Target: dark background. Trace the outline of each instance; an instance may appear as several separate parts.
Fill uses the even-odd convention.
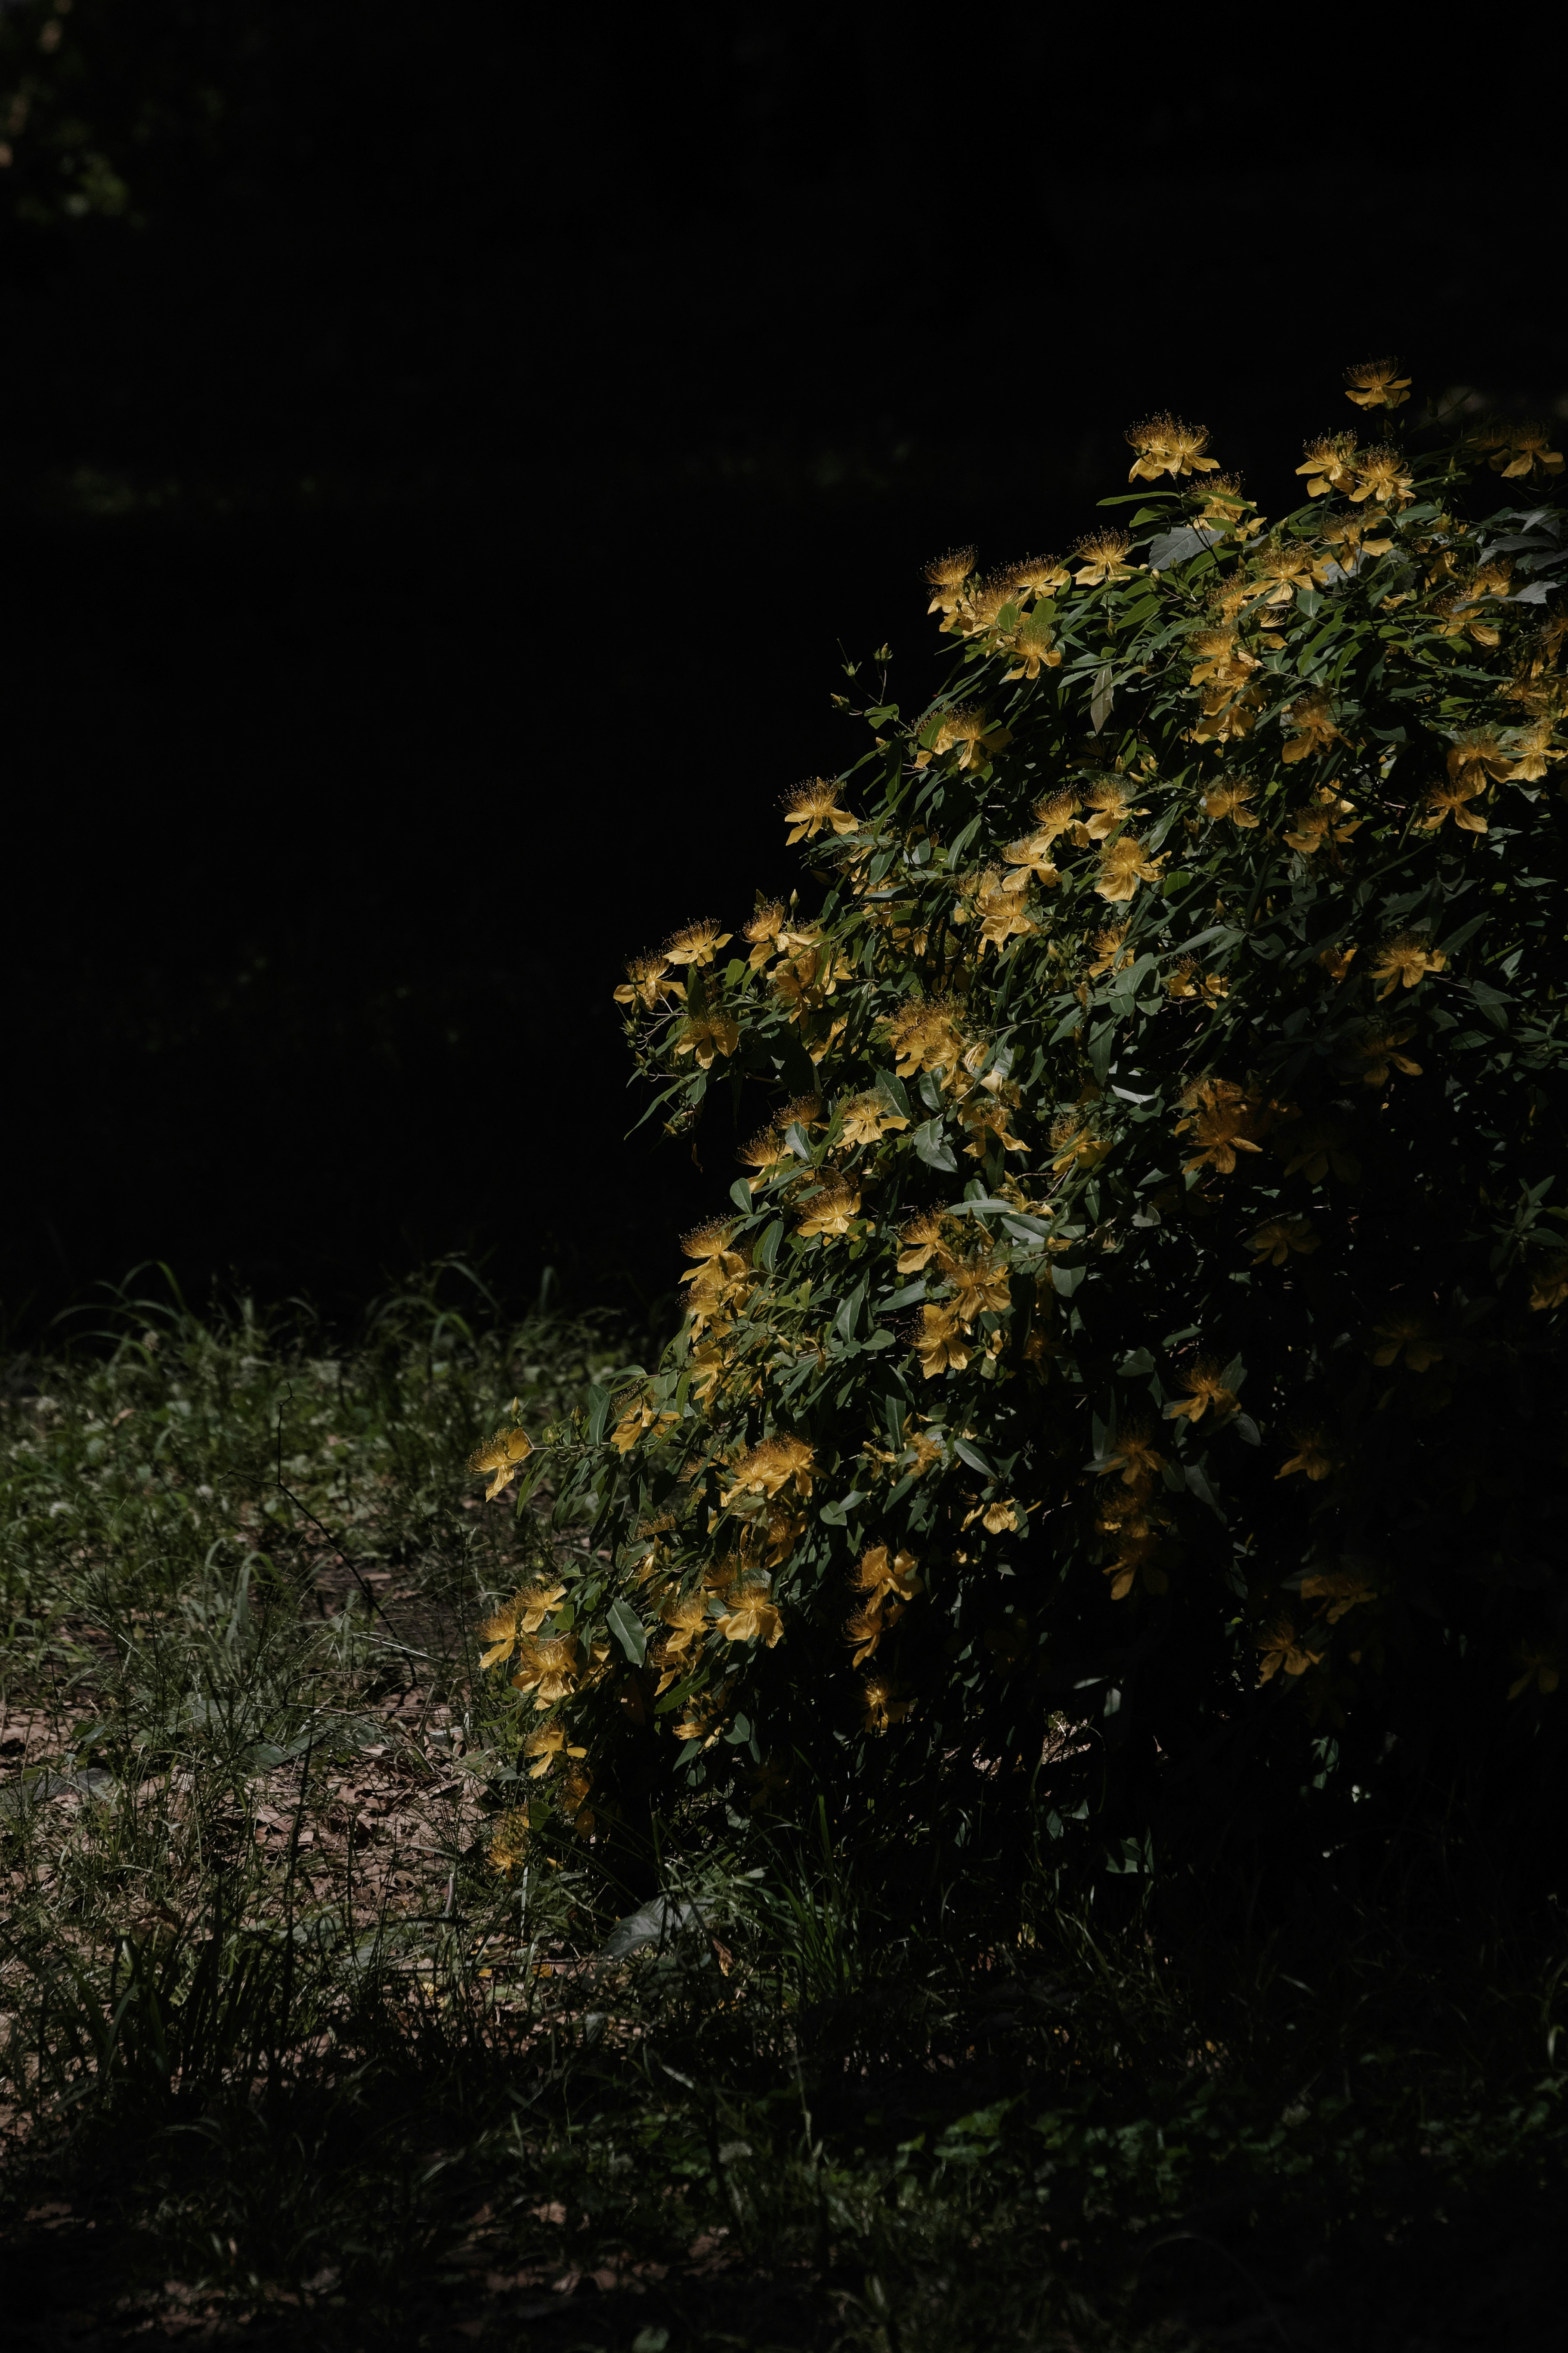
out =
[[[1567,415],[1553,35],[1434,43],[1415,21],[1312,26],[1304,20],[963,16],[916,35],[868,8],[740,6],[531,38],[515,13],[340,0],[29,0],[5,12],[0,90],[34,93],[0,185],[0,474],[4,530],[6,1102],[0,1292],[15,1335],[142,1258],[166,1258],[198,1300],[215,1279],[346,1311],[424,1257],[460,1249],[520,1301],[551,1264],[578,1301],[668,1295],[680,1224],[721,1200],[735,1170],[717,1120],[689,1145],[621,1140],[636,1113],[612,990],[623,958],[699,912],[743,921],[756,883],[789,885],[779,796],[856,740],[828,705],[841,660],[892,641],[895,693],[915,703],[939,675],[917,569],[937,548],[973,537],[993,559],[1069,544],[1126,480],[1125,423],[1158,406],[1203,418],[1271,513],[1295,502],[1301,437],[1344,422],[1343,364],[1396,349],[1426,396],[1466,385],[1513,413]]]

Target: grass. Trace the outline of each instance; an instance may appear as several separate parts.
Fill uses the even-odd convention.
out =
[[[707,1819],[667,1821],[657,1857],[570,1840],[510,1875],[489,1867],[489,1830],[520,1793],[513,1755],[479,1682],[472,1629],[483,1600],[575,1532],[478,1508],[463,1458],[516,1393],[531,1422],[552,1418],[617,1356],[613,1333],[544,1315],[509,1327],[453,1268],[378,1309],[354,1345],[245,1310],[204,1324],[171,1297],[125,1298],[68,1353],[14,1371],[4,1413],[1,2069],[5,2132],[0,2286],[19,2345],[210,2336],[248,2345],[814,2349],[912,2353],[978,2348],[1556,2342],[1547,2222],[1566,2147],[1562,1935],[1551,1911],[1455,1910],[1427,1857],[1375,1916],[1342,1915],[1306,1945],[1231,1925],[1223,1888],[1197,1910],[1141,1880],[1038,1876],[1007,1913],[961,1877],[916,1912],[815,1820],[721,1837]]]

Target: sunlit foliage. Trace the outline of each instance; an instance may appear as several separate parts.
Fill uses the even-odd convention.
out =
[[[591,1522],[594,1552],[513,1674],[531,1721],[564,1710],[611,1805],[679,1771],[764,1813],[786,1788],[922,1776],[952,1800],[1033,1774],[1053,1722],[1094,1723],[1083,1805],[1108,1832],[1136,1831],[1180,1779],[1230,1757],[1228,1803],[1247,1814],[1338,1766],[1363,1788],[1414,1782],[1438,1752],[1472,1797],[1512,1806],[1555,1753],[1564,1431],[1558,1323],[1568,1288],[1562,1175],[1565,649],[1559,454],[1534,428],[1487,424],[1456,439],[1390,360],[1348,370],[1353,424],[1307,443],[1301,508],[1271,522],[1208,455],[1205,433],[1163,415],[1131,429],[1136,482],[1077,551],[985,571],[967,547],[930,565],[931,610],[955,653],[946,686],[920,712],[871,702],[863,755],[784,799],[811,891],[687,925],[627,966],[626,1028],[671,1132],[689,1129],[717,1086],[768,1092],[727,1209],[688,1238],[687,1319],[661,1363],[534,1442],[522,1487],[549,1473],[563,1508]]]

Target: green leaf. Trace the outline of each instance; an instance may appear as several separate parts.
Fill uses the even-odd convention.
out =
[[[951,1173],[957,1171],[957,1160],[951,1147],[943,1139],[941,1116],[927,1120],[912,1131],[912,1139],[918,1155],[933,1168]]]
[[[912,1120],[912,1113],[904,1082],[892,1072],[879,1068],[876,1072],[876,1081],[879,1087],[899,1115],[908,1120]]]
[[[1151,569],[1156,573],[1186,562],[1194,555],[1206,552],[1224,537],[1223,532],[1208,533],[1189,525],[1168,531],[1154,538],[1149,546],[1148,560]],[[1142,517],[1134,517],[1134,527]]]
[[[633,1666],[643,1665],[647,1651],[647,1630],[634,1611],[623,1600],[617,1599],[609,1605],[606,1614],[607,1624]]]
[[[1465,984],[1479,1009],[1500,1031],[1506,1032],[1509,1027],[1508,1016],[1505,1008],[1513,1001],[1508,994],[1479,981]]]

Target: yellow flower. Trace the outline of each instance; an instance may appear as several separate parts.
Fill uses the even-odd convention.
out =
[[[668,1427],[677,1422],[679,1418],[673,1410],[658,1410],[647,1395],[634,1402],[617,1421],[612,1434],[612,1444],[623,1454],[628,1452],[651,1429],[656,1438]]]
[[[1063,660],[1062,650],[1056,645],[1054,631],[1043,616],[1036,614],[1022,620],[1014,635],[1012,648],[1016,666],[1005,674],[1005,683],[1022,678],[1030,681],[1037,678],[1042,668],[1058,668]]]
[[[1174,479],[1194,471],[1214,471],[1219,462],[1204,455],[1209,438],[1207,428],[1193,427],[1164,412],[1128,428],[1124,438],[1138,455],[1127,479],[1154,480],[1163,472]]]
[[[863,1686],[864,1705],[863,1730],[880,1736],[908,1716],[913,1704],[913,1699],[896,1697],[896,1685],[892,1678],[887,1674],[874,1673],[866,1678]]]
[[[1283,746],[1282,759],[1290,765],[1316,753],[1326,751],[1332,743],[1347,741],[1334,723],[1332,705],[1326,692],[1315,690],[1291,704],[1285,714],[1294,734]]]
[[[1391,1069],[1410,1076],[1422,1075],[1422,1066],[1397,1050],[1414,1036],[1414,1023],[1396,1023],[1385,1016],[1369,1020],[1363,1037],[1352,1050],[1366,1066],[1363,1072],[1363,1082],[1370,1086],[1384,1086],[1389,1082]]]
[[[1520,1696],[1533,1683],[1542,1695],[1549,1695],[1558,1688],[1561,1678],[1561,1663],[1558,1652],[1551,1646],[1521,1645],[1516,1652],[1516,1662],[1521,1666],[1522,1672],[1509,1689],[1508,1696],[1510,1701]]]
[[[942,633],[957,633],[970,638],[991,630],[1005,606],[1016,601],[1010,575],[1003,572],[970,583],[952,617],[942,624]]]
[[[733,1018],[717,1011],[701,1015],[687,1014],[674,1049],[678,1054],[694,1053],[699,1066],[705,1071],[710,1068],[716,1054],[730,1056],[735,1052],[740,1039],[739,1023]]]
[[[867,1597],[845,1624],[845,1637],[856,1647],[852,1663],[858,1667],[875,1653],[883,1634],[897,1623],[921,1586],[914,1556],[902,1549],[891,1559],[886,1544],[869,1548],[863,1556],[850,1581]]]
[[[890,1556],[886,1543],[868,1547],[857,1566],[852,1581],[862,1591],[905,1606],[922,1589],[915,1556],[901,1548]]]
[[[733,1219],[718,1218],[705,1221],[682,1238],[680,1246],[684,1254],[700,1261],[718,1261],[736,1254],[729,1252],[729,1244],[733,1229]],[[694,1280],[694,1270],[688,1270],[681,1279],[688,1281]]]
[[[1256,1638],[1261,1651],[1259,1683],[1265,1683],[1273,1678],[1282,1667],[1288,1676],[1300,1676],[1320,1662],[1323,1652],[1307,1648],[1289,1621],[1282,1621]]]
[[[710,1747],[721,1736],[724,1726],[726,1694],[695,1694],[688,1703],[685,1713],[672,1726],[673,1737],[684,1741],[697,1740],[706,1748]]]
[[[949,614],[955,610],[960,600],[963,585],[974,571],[977,556],[974,546],[962,546],[934,559],[923,568],[923,577],[934,592],[927,612]]]
[[[521,1647],[520,1669],[510,1680],[519,1691],[534,1691],[534,1707],[542,1710],[568,1695],[579,1678],[582,1666],[581,1651],[575,1637],[570,1634],[538,1641],[526,1639]]]
[[[690,1337],[695,1340],[710,1328],[715,1337],[723,1337],[733,1326],[733,1318],[727,1312],[731,1306],[743,1304],[749,1285],[755,1278],[738,1253],[726,1253],[723,1257],[689,1271],[681,1278],[689,1284],[687,1301]]]
[[[1215,1006],[1228,994],[1228,982],[1220,975],[1203,975],[1200,964],[1194,957],[1183,957],[1166,977],[1167,993],[1174,1001],[1197,1000]]]
[[[1392,410],[1408,401],[1411,379],[1398,376],[1398,362],[1394,357],[1355,364],[1346,370],[1347,397],[1362,409],[1385,408]]]
[[[921,1308],[921,1329],[914,1344],[924,1377],[929,1379],[947,1371],[963,1371],[970,1361],[968,1340],[960,1335],[958,1320],[950,1308],[928,1303]]]
[[[1120,1470],[1123,1485],[1133,1490],[1150,1487],[1163,1469],[1165,1458],[1152,1445],[1152,1433],[1148,1425],[1135,1419],[1121,1426],[1110,1451],[1099,1466],[1099,1475],[1105,1476]]]
[[[748,1493],[773,1498],[791,1485],[803,1502],[811,1493],[816,1456],[808,1443],[791,1436],[776,1434],[759,1442],[738,1459],[731,1472],[731,1485],[721,1497],[721,1504],[727,1509],[739,1495]]]
[[[1431,1337],[1426,1318],[1415,1313],[1391,1316],[1375,1326],[1373,1335],[1377,1344],[1371,1354],[1373,1365],[1384,1367],[1396,1363],[1402,1352],[1408,1369],[1418,1374],[1429,1369],[1432,1364],[1443,1360],[1445,1352],[1441,1345]]]
[[[1113,1149],[1111,1142],[1096,1137],[1080,1117],[1068,1114],[1056,1121],[1051,1128],[1050,1142],[1054,1155],[1051,1166],[1054,1174],[1073,1166],[1086,1173],[1099,1165]]]
[[[945,1214],[938,1208],[916,1213],[908,1220],[901,1231],[900,1254],[897,1261],[897,1271],[903,1273],[921,1271],[925,1268],[941,1243]]]
[[[561,1781],[557,1793],[562,1810],[576,1834],[585,1839],[592,1838],[595,1828],[595,1818],[586,1803],[592,1786],[592,1775],[584,1766],[577,1765],[570,1767]]]
[[[1314,1483],[1326,1481],[1339,1465],[1324,1434],[1318,1429],[1299,1429],[1292,1433],[1297,1451],[1276,1474],[1278,1480],[1300,1472]]]
[[[787,911],[780,901],[760,903],[750,921],[743,926],[742,935],[752,945],[748,962],[752,970],[760,969],[779,949],[780,935],[787,920]]]
[[[843,1634],[853,1649],[852,1665],[858,1668],[876,1653],[884,1632],[888,1630],[879,1604],[874,1599],[856,1607],[845,1622]]]
[[[1201,493],[1202,505],[1197,520],[1201,526],[1232,531],[1242,541],[1262,527],[1266,518],[1248,512],[1255,504],[1243,491],[1240,476],[1218,474],[1209,482],[1193,487]]]
[[[980,917],[979,955],[983,958],[987,944],[1000,955],[1012,936],[1032,934],[1038,927],[1025,911],[1022,892],[1003,881],[998,869],[987,868],[981,878],[973,912]]]
[[[1551,435],[1546,427],[1536,421],[1508,427],[1505,444],[1489,458],[1490,469],[1510,479],[1531,475],[1538,466],[1548,478],[1562,472],[1564,455],[1550,447]]]
[[[1110,902],[1128,902],[1134,896],[1141,881],[1157,882],[1169,852],[1152,856],[1134,835],[1123,834],[1101,853],[1099,878],[1094,886],[1097,894]]]
[[[1132,815],[1147,815],[1145,810],[1131,810],[1131,791],[1128,783],[1120,776],[1108,776],[1091,785],[1086,794],[1087,804],[1095,813],[1077,833],[1085,841],[1105,841]]]
[[[521,1647],[525,1638],[535,1633],[567,1589],[563,1585],[534,1580],[479,1623],[479,1632],[488,1646],[480,1660],[481,1670],[486,1670]]]
[[[508,1810],[500,1817],[491,1831],[487,1851],[487,1862],[491,1870],[509,1876],[526,1863],[530,1847],[531,1825],[526,1809],[520,1808]]]
[[[1279,1267],[1286,1264],[1289,1253],[1308,1254],[1320,1247],[1321,1240],[1307,1219],[1297,1216],[1279,1218],[1266,1221],[1254,1233],[1248,1245],[1255,1253],[1254,1263],[1260,1265],[1266,1261]]]
[[[1276,1140],[1274,1148],[1286,1161],[1285,1175],[1305,1173],[1310,1184],[1323,1183],[1331,1166],[1335,1176],[1347,1183],[1357,1183],[1361,1173],[1359,1162],[1344,1149],[1344,1130],[1336,1123],[1324,1119],[1291,1128]]]
[[[711,964],[717,950],[729,943],[733,934],[721,930],[717,921],[701,919],[690,923],[672,935],[665,949],[665,955],[670,964],[703,966]]]
[[[906,1417],[904,1431],[907,1451],[914,1456],[907,1475],[917,1481],[934,1464],[941,1464],[945,1459],[944,1450],[941,1441],[925,1431],[910,1431],[910,1418]]]
[[[951,1303],[952,1312],[967,1331],[984,1312],[1001,1312],[1008,1305],[1010,1292],[1006,1269],[997,1265],[989,1249],[982,1248],[962,1258],[943,1251],[941,1258],[941,1272],[953,1287],[956,1295]]]
[[[1478,566],[1468,584],[1470,596],[1478,599],[1484,596],[1509,598],[1512,588],[1513,558],[1505,554]]]
[[[1194,688],[1205,686],[1230,690],[1244,684],[1250,674],[1262,667],[1258,659],[1240,648],[1234,625],[1205,628],[1195,630],[1188,642],[1194,659],[1190,682]]]
[[[1071,827],[1078,798],[1071,790],[1060,789],[1045,796],[1035,804],[1033,812],[1037,830],[1031,839],[1042,843],[1047,850],[1056,838]]]
[[[851,1220],[860,1213],[860,1190],[854,1179],[834,1175],[822,1180],[817,1187],[805,1197],[805,1213],[796,1229],[803,1237],[819,1235],[826,1239],[840,1238],[847,1234]]]
[[[1406,931],[1394,934],[1384,944],[1377,962],[1370,967],[1371,979],[1386,983],[1379,994],[1380,999],[1389,997],[1402,984],[1406,990],[1416,987],[1426,974],[1443,972],[1447,960],[1445,953],[1433,949],[1421,934]]]
[[[1486,779],[1502,780],[1509,775],[1511,761],[1496,728],[1481,727],[1464,731],[1454,739],[1447,755],[1447,765],[1451,780],[1469,783],[1475,790],[1482,789]]]
[[[1252,731],[1263,704],[1257,687],[1248,687],[1237,693],[1229,682],[1219,681],[1204,691],[1202,718],[1190,732],[1191,741],[1222,744],[1243,740]]]
[[[1229,1419],[1239,1408],[1237,1395],[1223,1386],[1220,1366],[1214,1359],[1200,1359],[1180,1376],[1183,1388],[1189,1393],[1185,1398],[1171,1401],[1165,1408],[1166,1419],[1187,1418],[1192,1426],[1200,1421],[1212,1405],[1218,1423]]]
[[[811,1017],[823,1011],[827,999],[837,993],[837,984],[845,970],[829,944],[803,945],[798,952],[775,965],[770,981],[776,998],[788,1011],[791,1019],[809,1028]]]
[[[1425,796],[1427,814],[1419,820],[1420,829],[1434,830],[1440,828],[1446,818],[1452,817],[1458,828],[1479,834],[1489,832],[1488,823],[1479,813],[1468,808],[1468,804],[1484,788],[1481,782],[1467,783],[1458,780],[1432,786]]]
[[[1227,818],[1241,828],[1256,828],[1261,821],[1247,806],[1255,797],[1256,786],[1247,780],[1222,778],[1205,789],[1204,799],[1205,813],[1213,823]]]
[[[1002,750],[1011,740],[1011,731],[1003,726],[991,726],[981,708],[963,705],[942,712],[936,725],[931,744],[917,753],[914,764],[918,769],[956,749],[959,753],[957,765],[960,771],[979,767],[991,753]]]
[[[1340,552],[1337,558],[1342,570],[1350,573],[1355,569],[1363,553],[1373,557],[1388,553],[1394,544],[1388,518],[1367,513],[1325,517],[1321,526],[1322,540]]]
[[[826,828],[837,837],[857,830],[860,820],[838,806],[838,797],[844,787],[840,782],[817,778],[808,780],[798,786],[784,802],[788,846],[815,838]]]
[[[773,1170],[786,1162],[793,1162],[794,1157],[777,1124],[760,1129],[736,1154],[742,1165],[758,1172],[748,1180],[749,1187],[753,1193],[765,1184]]]
[[[1439,635],[1453,638],[1468,632],[1478,644],[1495,648],[1500,641],[1500,632],[1498,627],[1488,621],[1483,607],[1468,591],[1440,597],[1432,607],[1432,621]]]
[[[686,1672],[690,1662],[690,1653],[711,1621],[704,1593],[698,1591],[673,1598],[663,1605],[659,1615],[669,1630],[661,1638],[653,1661],[662,1671],[658,1691],[659,1695]]]
[[[1268,607],[1289,606],[1294,596],[1310,591],[1318,582],[1322,567],[1321,562],[1306,543],[1279,539],[1259,547],[1252,559],[1255,579],[1253,593]]]
[[[1054,888],[1059,883],[1060,875],[1050,856],[1053,836],[1041,830],[1011,844],[1002,853],[1009,870],[1005,877],[1004,887],[1010,892],[1023,892],[1033,877],[1045,889]]]
[[[651,951],[627,960],[625,966],[628,979],[613,992],[614,1001],[629,1007],[638,1003],[652,1011],[664,997],[684,995],[684,986],[668,975],[667,959],[661,953]]]
[[[784,1632],[782,1615],[769,1598],[766,1585],[750,1584],[741,1588],[729,1613],[719,1620],[719,1630],[731,1642],[763,1642],[768,1649],[775,1648]]]
[[[568,1746],[566,1728],[559,1723],[552,1723],[530,1736],[523,1744],[523,1754],[536,1760],[529,1767],[529,1778],[539,1778],[547,1774],[556,1756],[563,1755],[574,1758],[584,1758],[587,1753],[585,1747]]]
[[[967,1156],[984,1159],[989,1149],[986,1139],[993,1136],[1005,1151],[1027,1154],[1028,1146],[1010,1132],[1008,1121],[1020,1095],[1016,1085],[992,1092],[994,1074],[990,1074],[960,1107],[958,1116],[973,1138],[964,1147]]]
[[[1087,967],[1090,977],[1100,977],[1108,973],[1131,966],[1134,960],[1133,952],[1123,945],[1131,923],[1124,922],[1099,932],[1092,940],[1093,959]]]
[[[1134,567],[1124,561],[1131,543],[1130,533],[1108,527],[1088,535],[1079,541],[1076,552],[1082,561],[1082,567],[1074,576],[1074,586],[1085,588],[1133,577]]]
[[[944,1000],[910,997],[885,1020],[884,1027],[896,1059],[896,1075],[905,1079],[931,1069],[956,1067],[963,1053],[963,1040],[952,1019],[953,1008]]]
[[[1209,1166],[1223,1174],[1234,1173],[1237,1150],[1258,1154],[1261,1147],[1252,1135],[1256,1101],[1233,1082],[1209,1077],[1193,1083],[1183,1093],[1180,1103],[1188,1115],[1175,1124],[1176,1134],[1191,1129],[1198,1151],[1183,1164],[1188,1171]]]
[[[1026,1518],[1023,1508],[1010,1497],[975,1505],[965,1516],[962,1525],[964,1529],[979,1521],[990,1534],[1024,1533],[1026,1527]]]
[[[1008,566],[1005,576],[1014,589],[1042,597],[1054,597],[1070,585],[1070,575],[1059,558],[1054,555],[1031,556]]]
[[[1335,490],[1347,488],[1353,480],[1354,435],[1350,432],[1322,437],[1304,446],[1305,463],[1296,469],[1298,474],[1310,476],[1309,491],[1311,497],[1324,495]]]
[[[1331,787],[1319,786],[1311,802],[1293,814],[1283,837],[1288,844],[1304,856],[1311,856],[1326,841],[1338,844],[1348,840],[1365,820],[1354,814],[1352,804],[1336,796]]]
[[[1321,1615],[1331,1626],[1339,1622],[1352,1609],[1374,1602],[1377,1598],[1376,1589],[1361,1575],[1349,1571],[1317,1573],[1303,1579],[1300,1589],[1303,1599],[1320,1599],[1329,1605]]]
[[[1514,756],[1510,774],[1512,780],[1522,783],[1539,781],[1547,776],[1548,763],[1563,759],[1563,752],[1552,745],[1553,718],[1549,713],[1533,722],[1530,726],[1514,731],[1511,749]]]
[[[843,1109],[842,1140],[845,1146],[874,1145],[885,1134],[909,1128],[909,1120],[898,1114],[879,1089],[852,1097]]]
[[[488,1502],[496,1498],[533,1450],[531,1441],[521,1428],[511,1428],[498,1432],[473,1451],[468,1460],[468,1468],[471,1475],[490,1477],[484,1500]]]
[[[1528,1306],[1533,1311],[1552,1310],[1568,1301],[1568,1250],[1559,1250],[1531,1271],[1531,1293]]]
[[[1145,1590],[1158,1595],[1168,1590],[1169,1579],[1164,1570],[1153,1565],[1161,1545],[1157,1535],[1128,1535],[1121,1540],[1117,1556],[1101,1572],[1111,1580],[1110,1598],[1117,1602],[1130,1596],[1141,1575]]]
[[[1399,451],[1384,445],[1362,456],[1357,462],[1357,486],[1349,493],[1352,503],[1360,504],[1373,499],[1378,505],[1401,507],[1411,502],[1415,495],[1414,478],[1405,469],[1405,461]]]

